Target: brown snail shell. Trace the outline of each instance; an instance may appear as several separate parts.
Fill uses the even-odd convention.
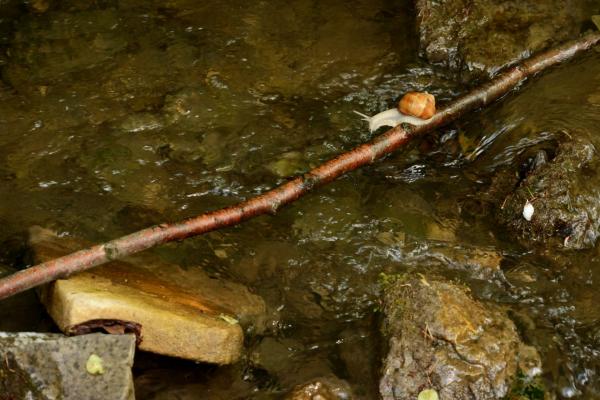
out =
[[[407,92],[401,99],[398,105],[398,109],[401,113],[417,117],[423,119],[430,119],[436,112],[434,96],[426,92]]]

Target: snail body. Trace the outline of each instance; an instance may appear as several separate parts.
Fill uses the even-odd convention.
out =
[[[375,131],[383,126],[390,126],[394,127],[402,123],[407,123],[417,126],[427,123],[431,117],[435,114],[435,100],[432,94],[417,92],[409,92],[403,96],[399,103],[398,108],[390,109],[379,113],[371,117],[356,111],[353,111],[369,123],[369,128],[371,132]]]
[[[394,127],[402,123],[408,123],[417,126],[425,123],[429,120],[424,120],[413,116],[402,114],[396,107],[379,113],[371,117],[368,116],[357,111],[353,111],[362,117],[366,121],[368,122],[370,131],[373,132],[383,126],[389,126]]]

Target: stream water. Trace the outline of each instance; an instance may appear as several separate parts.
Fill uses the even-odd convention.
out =
[[[371,137],[366,125],[352,110],[373,114],[389,107],[406,90],[429,90],[442,104],[468,89],[418,59],[413,12],[409,1],[214,1],[68,0],[48,3],[34,0],[27,6],[5,2],[0,34],[0,264],[21,268],[27,226],[40,225],[98,243],[162,221],[175,221],[238,202],[266,190]],[[553,133],[568,128],[600,146],[600,53],[594,51],[538,77],[494,105],[419,140],[377,164],[352,173],[302,199],[273,216],[260,217],[245,224],[153,250],[155,255],[189,268],[200,268],[247,285],[266,300],[273,316],[268,336],[247,339],[248,356],[238,365],[220,368],[143,354],[135,361],[136,392],[139,399],[272,399],[307,379],[332,373],[351,382],[360,396],[376,398],[379,352],[378,309],[382,273],[433,272],[469,283],[474,297],[504,305],[519,327],[522,337],[542,354],[545,384],[557,398],[600,398],[600,294],[600,259],[597,249],[570,251],[526,247],[494,222],[493,216],[470,207],[496,169],[518,162],[519,156],[534,145],[553,140]],[[0,305],[0,330],[55,330],[32,294]],[[500,271],[488,272],[494,262],[500,263]],[[591,178],[587,184],[600,186],[600,178]]]

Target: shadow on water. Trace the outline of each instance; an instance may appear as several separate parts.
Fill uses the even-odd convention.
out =
[[[0,23],[2,55],[0,91],[0,263],[20,268],[24,229],[41,224],[63,233],[99,242],[162,221],[176,220],[230,204],[264,191],[371,136],[352,110],[373,114],[391,106],[399,94],[408,90],[429,90],[443,103],[465,90],[417,59],[412,11],[405,1],[316,1],[226,2],[109,0],[50,2],[48,10],[9,2]],[[275,312],[269,336],[248,338],[248,353],[243,362],[227,368],[217,368],[141,354],[136,365],[136,390],[146,399],[190,399],[210,393],[211,398],[272,398],[308,379],[333,373],[348,380],[367,398],[375,396],[378,359],[377,307],[382,273],[433,272],[468,281],[477,297],[507,305],[524,338],[542,352],[548,385],[563,397],[591,398],[600,392],[597,354],[600,343],[600,317],[596,285],[600,279],[600,263],[596,248],[577,252],[529,250],[497,226],[489,212],[477,212],[465,206],[499,168],[520,163],[530,149],[549,144],[563,128],[600,146],[596,130],[600,122],[600,55],[596,52],[544,75],[496,104],[421,140],[376,165],[354,172],[272,216],[155,250],[156,255],[189,267],[201,267],[253,286]],[[52,330],[32,294],[2,303],[0,330]]]

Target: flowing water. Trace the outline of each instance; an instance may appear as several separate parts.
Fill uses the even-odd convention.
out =
[[[468,89],[418,59],[413,11],[406,1],[395,0],[228,2],[105,0],[46,2],[42,0],[22,4],[3,3],[0,69],[0,263],[21,268],[26,228],[36,224],[99,243],[159,222],[174,221],[229,205],[264,191],[372,137],[354,110],[372,114],[391,106],[398,95],[408,90],[429,90],[442,104]],[[283,209],[278,214],[153,250],[155,256],[242,282],[262,296],[273,313],[268,335],[247,338],[248,357],[235,366],[219,368],[142,354],[135,362],[136,390],[139,399],[274,398],[307,379],[332,373],[351,382],[359,394],[375,399],[380,341],[377,326],[381,273],[432,272],[468,282],[475,297],[507,306],[525,341],[537,347],[543,358],[545,383],[558,398],[600,398],[600,294],[600,258],[596,249],[573,252],[540,248],[530,250],[495,223],[491,215],[471,208],[491,175],[501,167],[514,164],[527,149],[554,140],[554,132],[569,128],[600,146],[600,54],[594,51],[531,81],[496,104],[421,139],[372,166],[350,174]],[[0,330],[55,330],[32,295],[5,301],[0,312]],[[501,272],[488,272],[495,260],[501,260]]]

